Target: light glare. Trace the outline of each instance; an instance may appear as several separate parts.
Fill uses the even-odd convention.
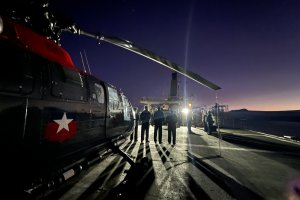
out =
[[[189,112],[188,108],[183,108],[182,111],[185,115],[186,114]]]
[[[0,35],[3,31],[3,28],[4,24],[3,26],[3,21],[0,15]]]

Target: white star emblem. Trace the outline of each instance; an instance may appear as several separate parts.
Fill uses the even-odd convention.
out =
[[[69,127],[68,124],[74,119],[67,119],[66,112],[64,112],[62,119],[58,120],[54,120],[54,122],[56,122],[59,126],[57,132],[57,133],[61,131],[63,129],[67,130],[68,131],[69,131]]]

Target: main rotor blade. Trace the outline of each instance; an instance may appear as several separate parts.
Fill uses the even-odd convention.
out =
[[[107,42],[112,44],[123,48],[138,54],[154,61],[160,64],[189,78],[209,88],[214,90],[218,90],[222,88],[219,86],[205,79],[199,75],[182,67],[175,63],[169,60],[157,55],[154,53],[146,49],[138,47],[131,42],[129,41],[114,37],[111,37],[105,36],[101,34],[96,35],[98,34],[89,33],[80,29],[78,29],[78,34],[84,35],[95,38],[98,40]]]

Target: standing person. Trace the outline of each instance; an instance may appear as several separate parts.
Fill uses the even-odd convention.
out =
[[[142,124],[141,129],[141,142],[145,141],[144,140],[144,133],[146,130],[146,141],[149,142],[149,124],[151,116],[151,114],[148,110],[148,106],[144,106],[144,109],[140,115],[140,120]]]
[[[210,134],[212,133],[213,125],[214,122],[212,116],[211,111],[209,111],[207,117],[206,116],[207,129],[207,133]]]
[[[192,112],[190,109],[189,112],[187,114],[187,123],[188,133],[189,133],[193,132],[191,131],[192,121]]]
[[[166,119],[168,126],[168,143],[170,144],[172,139],[173,142],[173,145],[172,146],[176,144],[176,124],[178,120],[178,118],[174,111],[172,109],[171,112],[167,117]]]
[[[159,106],[156,111],[155,110],[153,118],[154,124],[154,141],[156,144],[157,140],[157,130],[158,132],[158,138],[160,145],[162,142],[162,125],[165,119],[164,113],[163,112]]]
[[[130,139],[131,140],[137,141],[138,139],[138,132],[139,118],[138,107],[136,107],[134,108],[135,116],[135,127],[134,127],[135,129],[133,134],[131,134]]]
[[[208,114],[204,113],[202,119],[203,119],[203,123],[204,131],[207,132],[207,122],[206,121],[207,115]]]

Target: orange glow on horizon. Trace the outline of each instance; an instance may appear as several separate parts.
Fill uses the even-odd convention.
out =
[[[297,95],[293,93],[287,92],[285,93],[277,93],[269,94],[247,98],[240,98],[235,100],[228,103],[224,103],[224,104],[229,106],[229,110],[235,110],[244,109],[256,111],[285,111],[296,110],[300,110],[300,95]]]

